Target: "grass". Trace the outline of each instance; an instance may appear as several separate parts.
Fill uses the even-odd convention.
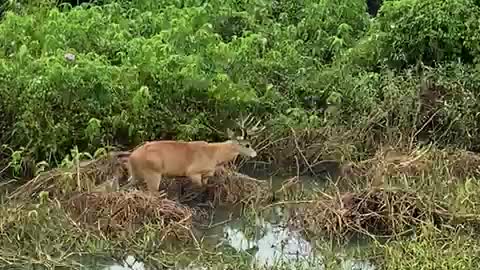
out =
[[[427,222],[465,224],[478,224],[480,214],[476,207],[480,202],[476,196],[478,187],[477,179],[479,172],[480,160],[478,155],[471,152],[461,151],[448,151],[428,148],[407,150],[391,149],[380,149],[373,158],[355,163],[349,163],[342,177],[324,191],[317,192],[305,208],[303,219],[307,230],[317,234],[325,233],[344,236],[352,232],[359,232],[377,237],[384,235],[391,237],[398,233],[402,234],[410,230],[416,225]]]
[[[376,246],[375,255],[379,257],[379,264],[382,269],[477,269],[480,265],[480,261],[478,257],[480,250],[480,243],[476,232],[462,228],[435,228],[433,224],[425,224],[419,229],[419,233],[410,241],[402,240],[404,241],[397,240],[381,245]]]

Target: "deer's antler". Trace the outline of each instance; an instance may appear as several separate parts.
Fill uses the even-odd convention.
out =
[[[238,123],[240,129],[242,133],[241,137],[244,139],[248,136],[249,137],[256,136],[265,129],[265,126],[259,127],[261,120],[258,120],[255,125],[252,126],[252,124],[255,120],[255,118],[250,113],[245,117],[241,117],[242,120]]]

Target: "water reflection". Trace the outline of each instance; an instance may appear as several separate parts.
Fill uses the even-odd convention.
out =
[[[350,259],[346,260],[342,260],[341,269],[347,270],[374,270],[376,269],[374,265],[373,266],[370,262],[363,260]]]
[[[212,247],[230,247],[239,252],[249,252],[252,256],[251,265],[271,267],[277,264],[288,264],[290,269],[324,269],[323,258],[322,254],[316,254],[314,246],[301,235],[300,230],[292,226],[288,226],[286,222],[289,216],[298,209],[293,208],[273,207],[267,213],[263,213],[262,217],[256,216],[253,220],[249,220],[238,213],[233,214],[241,217],[223,225],[214,227],[203,232],[203,243],[207,248]],[[348,270],[373,270],[376,268],[367,261],[357,260],[343,254],[346,250],[342,250],[341,254],[336,255],[341,265],[341,269]],[[106,267],[104,270],[144,270],[148,269],[142,262],[136,261],[133,256],[128,256],[123,265],[117,264]],[[215,214],[213,223],[221,223],[237,210],[229,208],[217,208]],[[190,265],[181,269],[193,269],[197,270],[208,269],[201,265]]]
[[[277,262],[293,263],[304,262],[314,259],[313,252],[311,244],[302,237],[299,232],[292,230],[284,224],[272,224],[263,220],[259,220],[262,234],[259,238],[257,233],[253,238],[249,239],[241,228],[234,226],[237,224],[229,224],[223,228],[225,236],[222,240],[225,245],[229,245],[238,251],[245,251],[255,249],[254,259],[253,263],[266,266],[272,266]]]
[[[123,263],[123,265],[117,264],[105,267],[103,270],[146,270],[146,269],[143,262],[139,261],[136,260],[134,256],[130,255],[129,256],[128,255]]]
[[[271,267],[277,264],[288,264],[290,269],[325,269],[323,262],[323,258],[321,254],[315,254],[315,250],[310,242],[305,239],[299,231],[287,226],[283,221],[276,223],[269,222],[262,218],[255,219],[255,226],[247,226],[243,220],[239,219],[221,227],[209,236],[217,241],[210,242],[209,245],[216,245],[229,246],[237,251],[249,252],[253,255],[252,265]],[[348,270],[373,270],[376,268],[367,261],[353,259],[339,253],[337,258],[341,261],[341,269]],[[123,265],[117,264],[104,268],[104,270],[144,270],[148,269],[142,262],[136,261],[133,256],[128,256]],[[200,265],[190,265],[181,269],[199,270],[208,269]],[[277,209],[271,209],[275,212],[280,211]]]
[[[222,240],[224,245],[228,245],[238,251],[250,251],[254,257],[252,264],[261,266],[272,267],[278,264],[288,264],[290,269],[324,269],[323,261],[324,259],[321,254],[316,254],[314,246],[302,236],[300,230],[287,226],[284,219],[273,223],[257,217],[256,224],[257,229],[254,236],[249,237],[245,235],[246,228],[242,228],[241,221],[228,224],[223,228],[224,236]],[[339,258],[341,262],[341,269],[350,270],[372,270],[376,268],[367,261],[344,257],[346,258]],[[282,212],[282,214],[274,214],[275,217],[286,216],[286,210],[279,208],[272,209],[272,213]]]

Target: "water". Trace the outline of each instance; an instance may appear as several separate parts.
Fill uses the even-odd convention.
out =
[[[220,225],[207,229],[199,229],[196,234],[203,246],[208,249],[213,249],[217,247],[232,249],[237,252],[247,252],[252,255],[251,264],[271,267],[278,263],[289,263],[289,269],[324,269],[323,261],[324,257],[316,247],[323,245],[317,241],[310,241],[304,238],[299,229],[286,222],[290,214],[296,211],[295,206],[276,206],[270,208],[261,215],[250,214],[250,218],[239,218],[241,209],[223,208],[217,209],[211,223]],[[347,255],[348,247],[334,252],[334,256],[341,262],[341,269],[350,270],[372,270],[376,268],[367,261],[359,260]],[[126,256],[124,263],[112,263],[101,269],[106,270],[146,270],[151,269],[142,262],[138,261],[132,256]],[[272,179],[273,190],[278,189],[285,178],[278,177]],[[309,188],[319,184],[311,179],[303,178],[304,187]],[[205,269],[200,265],[179,265],[177,269]],[[237,217],[226,223],[232,216]],[[349,248],[355,248],[354,243]],[[355,243],[361,246],[362,243]]]

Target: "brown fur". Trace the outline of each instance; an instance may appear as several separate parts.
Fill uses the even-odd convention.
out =
[[[203,186],[202,176],[213,176],[218,165],[235,159],[239,154],[248,155],[253,157],[257,154],[253,149],[244,146],[240,143],[236,141],[230,141],[218,143],[209,143],[202,141],[189,142],[179,141],[155,141],[148,142],[134,150],[130,155],[128,159],[128,169],[133,182],[144,181],[147,185],[148,191],[158,191],[162,176],[178,177],[183,176],[189,177],[196,186]]]

